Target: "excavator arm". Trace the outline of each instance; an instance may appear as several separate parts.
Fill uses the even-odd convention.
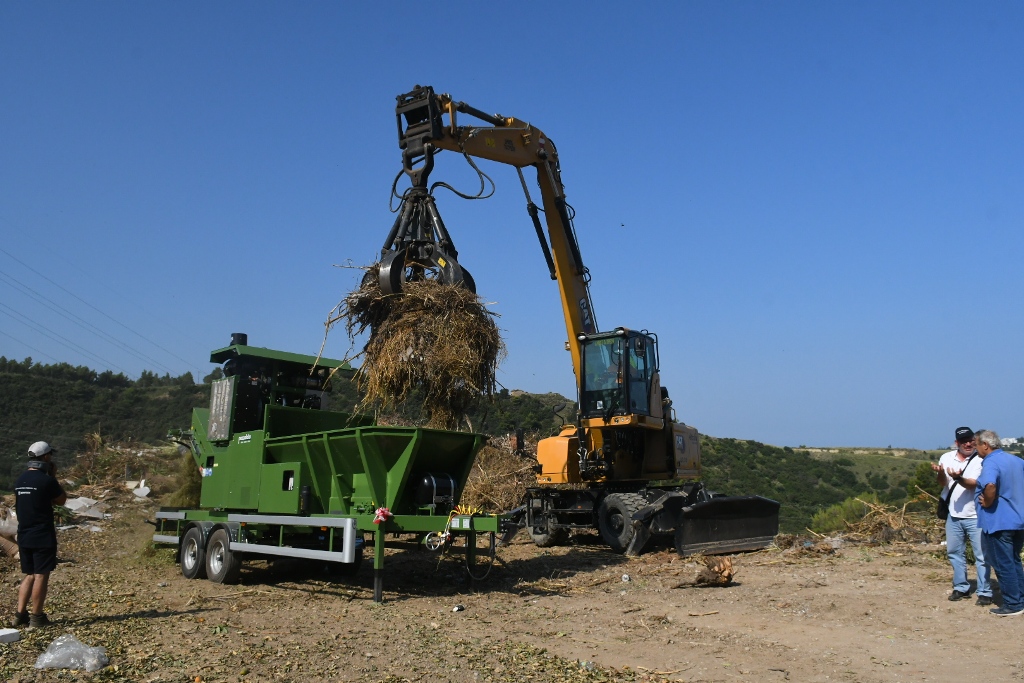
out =
[[[564,425],[559,434],[538,442],[537,487],[527,490],[523,519],[537,545],[555,545],[571,528],[597,528],[608,545],[619,552],[638,553],[652,534],[674,534],[678,552],[727,552],[764,547],[778,531],[778,503],[757,497],[721,497],[706,490],[700,482],[700,444],[697,430],[674,420],[667,391],[660,384],[656,335],[622,328],[599,333],[589,290],[590,276],[581,256],[563,186],[556,146],[542,131],[522,120],[484,112],[423,86],[397,97],[396,116],[404,170],[412,186],[403,193],[399,214],[383,248],[378,281],[385,292],[399,292],[403,281],[433,273],[443,282],[460,283],[474,290],[473,278],[457,262],[457,251],[436,209],[427,182],[437,152],[443,150],[464,155],[467,160],[484,159],[516,167],[526,196],[527,206],[553,280],[558,284],[578,392],[579,408],[575,424]],[[534,203],[522,169],[534,168],[542,209]],[[586,486],[565,489],[565,484]]]
[[[444,150],[517,167],[527,199],[527,205],[552,278],[558,285],[577,384],[581,381],[580,335],[591,335],[598,331],[588,284],[590,276],[581,256],[560,176],[558,154],[553,142],[539,129],[519,119],[488,114],[461,102],[455,102],[448,94],[436,94],[431,87],[419,87],[399,96],[396,109],[400,147],[403,155],[403,169],[413,185],[403,198],[405,202],[384,250],[395,254],[401,247],[399,237],[415,232],[400,225],[403,212],[416,213],[415,205],[426,206],[422,214],[429,217],[432,226],[442,225],[442,229],[434,231],[439,243],[431,248],[431,256],[451,242],[439,219],[426,185],[436,151]],[[392,254],[385,254],[380,278],[385,291],[397,291],[400,287],[396,266],[404,270],[410,262],[408,249],[399,264],[385,262]],[[535,168],[546,227],[542,227],[537,206],[532,200],[522,168]],[[459,113],[481,121],[485,125],[459,125]],[[442,256],[442,269],[453,261]]]

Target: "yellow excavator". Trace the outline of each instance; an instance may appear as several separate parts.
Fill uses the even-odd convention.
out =
[[[403,173],[411,184],[401,195],[396,218],[382,249],[379,284],[386,293],[399,293],[405,281],[430,277],[476,290],[472,275],[458,261],[458,253],[435,204],[433,191],[444,183],[427,184],[436,154],[442,150],[462,155],[480,175],[482,192],[486,177],[473,160],[484,159],[516,167],[526,199],[526,205],[552,280],[557,281],[576,381],[578,408],[574,422],[562,426],[559,434],[539,441],[537,452],[537,486],[528,488],[523,506],[512,512],[519,528],[526,527],[537,546],[551,546],[567,541],[571,529],[597,529],[611,550],[632,555],[639,554],[652,535],[672,535],[679,554],[734,552],[764,548],[778,532],[779,503],[759,496],[724,496],[711,492],[700,482],[700,443],[697,429],[677,421],[667,389],[660,385],[658,339],[652,332],[619,327],[600,333],[589,292],[590,272],[584,264],[573,224],[574,212],[565,198],[556,146],[542,131],[521,119],[486,113],[425,86],[397,96],[396,117],[404,170],[396,177],[393,194]],[[542,209],[533,202],[524,168],[534,168]],[[473,118],[472,125],[460,125],[459,114]]]

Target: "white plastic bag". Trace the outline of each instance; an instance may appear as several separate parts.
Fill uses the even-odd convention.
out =
[[[16,513],[14,509],[0,505],[0,535],[13,539],[17,536],[18,522]]]
[[[83,669],[89,672],[95,672],[110,664],[104,647],[90,647],[84,644],[71,634],[64,634],[55,639],[37,659],[34,666],[38,669],[54,668]]]

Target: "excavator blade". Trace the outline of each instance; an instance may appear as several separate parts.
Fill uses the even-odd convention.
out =
[[[675,532],[675,546],[680,555],[707,554],[723,554],[762,549],[770,545],[778,533],[780,503],[760,496],[716,496],[708,500],[682,509]]]

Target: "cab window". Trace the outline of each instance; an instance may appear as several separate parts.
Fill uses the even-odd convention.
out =
[[[651,410],[649,404],[651,384],[655,368],[654,344],[647,337],[638,336],[628,339],[628,361],[627,365],[629,404],[630,412],[649,415]]]
[[[621,412],[625,408],[622,381],[623,341],[620,337],[590,341],[583,346],[584,377],[581,400],[584,415],[593,416]]]

